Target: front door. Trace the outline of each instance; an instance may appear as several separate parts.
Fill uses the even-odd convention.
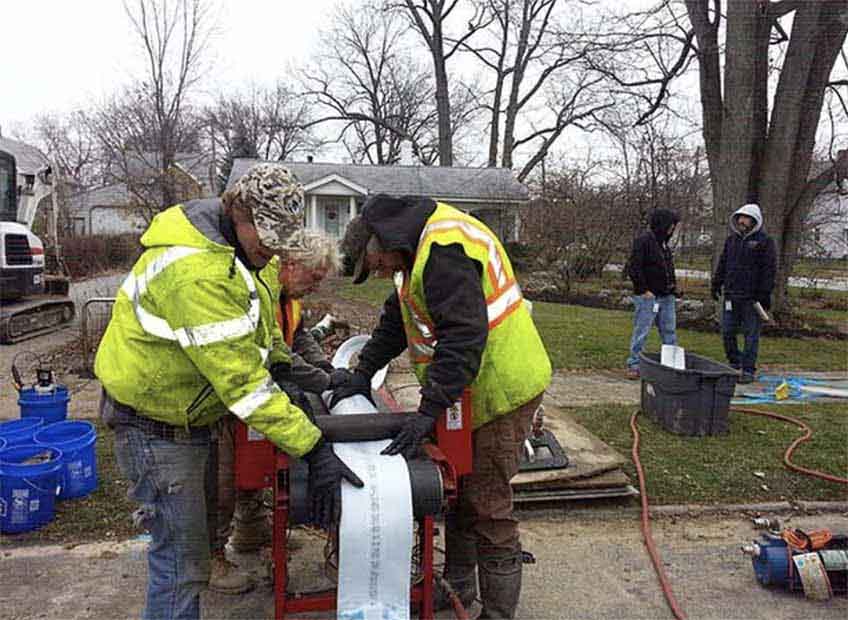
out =
[[[323,221],[323,231],[330,237],[337,238],[344,234],[349,218],[349,198],[345,196],[318,196],[318,203],[321,212]]]

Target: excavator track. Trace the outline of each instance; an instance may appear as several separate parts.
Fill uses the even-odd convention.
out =
[[[12,344],[24,340],[56,331],[70,325],[75,315],[75,309],[73,301],[68,296],[50,295],[44,295],[21,301],[0,305],[0,344]]]

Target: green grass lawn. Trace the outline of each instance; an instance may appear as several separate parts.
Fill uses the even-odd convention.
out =
[[[556,369],[600,369],[623,368],[629,345],[632,325],[632,312],[628,310],[609,310],[570,305],[534,302],[534,318]],[[848,345],[843,341],[800,338],[779,338],[763,336],[760,342],[759,364],[766,366],[780,366],[803,370],[845,370],[848,366]],[[681,329],[678,333],[679,344],[688,350],[718,361],[724,360],[720,334]],[[343,284],[339,291],[339,295],[372,303],[376,311],[390,292],[392,285],[390,281],[372,278],[361,285]],[[652,330],[646,349],[658,351],[660,344],[656,330]]]
[[[567,369],[594,369],[623,368],[628,349],[632,326],[632,312],[591,308],[538,302],[534,304],[534,317],[555,367]],[[848,345],[843,341],[801,338],[780,338],[764,336],[760,339],[759,362],[761,366],[781,366],[804,370],[845,370],[848,366]],[[722,362],[724,357],[720,334],[681,329],[677,331],[679,345],[697,354]],[[660,342],[656,330],[652,330],[645,350],[659,350]]]
[[[642,413],[637,418],[640,435],[640,457],[645,473],[649,501],[658,504],[695,503],[740,503],[802,500],[813,501],[845,501],[848,497],[847,487],[791,471],[784,466],[782,460],[786,447],[803,432],[794,424],[730,411],[730,434],[710,437],[685,437],[671,434]],[[848,476],[848,415],[843,404],[819,404],[812,402],[801,405],[773,405],[770,410],[804,420],[813,430],[813,438],[796,448],[793,458],[795,464],[844,477]],[[607,406],[569,409],[579,422],[601,439],[629,457],[633,443],[629,422],[634,407],[611,405]],[[636,483],[636,469],[629,461],[624,468]],[[763,473],[759,478],[754,472]]]

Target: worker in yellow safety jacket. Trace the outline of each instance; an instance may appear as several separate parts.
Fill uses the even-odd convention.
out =
[[[193,200],[158,213],[140,240],[145,249],[118,292],[111,318],[96,355],[95,372],[105,389],[100,412],[106,424],[115,430],[115,453],[121,471],[130,483],[130,496],[141,505],[132,515],[137,524],[150,532],[147,592],[144,619],[199,618],[199,594],[208,582],[210,553],[207,520],[207,494],[214,495],[215,471],[210,472],[210,425],[230,411],[290,455],[301,456],[309,463],[313,511],[319,521],[328,521],[342,478],[360,487],[363,483],[339,460],[304,413],[274,381],[279,368],[287,369],[290,358],[274,316],[277,299],[260,271],[273,256],[294,257],[303,246],[302,188],[288,169],[279,164],[257,164],[241,177],[219,199]]]
[[[363,349],[354,372],[335,370],[334,400],[356,393],[369,394],[371,375],[407,348],[422,390],[417,416],[413,416],[383,453],[414,457],[422,441],[433,432],[437,418],[459,400],[464,389],[470,387],[473,416],[473,472],[462,479],[457,510],[446,518],[446,578],[467,605],[477,596],[475,569],[479,570],[480,595],[483,605],[482,618],[514,618],[521,587],[522,556],[517,521],[514,517],[510,479],[517,473],[522,446],[530,431],[532,418],[552,377],[550,362],[501,242],[483,222],[451,206],[424,198],[397,198],[382,194],[371,197],[348,227],[341,248],[354,266],[354,283],[362,283],[371,272],[394,279],[395,289],[384,304],[378,325]],[[436,604],[445,605],[444,596],[439,596]],[[337,376],[347,372],[344,382]]]
[[[259,273],[262,278],[276,286],[278,301],[275,308],[276,320],[291,355],[290,369],[277,374],[276,380],[297,404],[307,397],[304,392],[320,394],[330,388],[330,374],[333,368],[320,345],[310,331],[302,326],[302,298],[315,290],[324,278],[339,268],[338,243],[316,231],[303,236],[303,243],[296,256],[290,256],[284,261],[274,259]],[[264,504],[262,490],[236,490],[234,465],[236,416],[226,415],[217,422],[217,451],[218,475],[217,508],[211,542],[212,560],[209,583],[210,589],[223,594],[240,594],[252,588],[254,583],[248,574],[226,558],[225,548],[228,543],[237,553],[254,553],[271,542],[270,514]]]

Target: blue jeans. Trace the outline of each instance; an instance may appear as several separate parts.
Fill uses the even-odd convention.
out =
[[[670,295],[648,298],[638,295],[633,295],[634,311],[633,329],[630,346],[630,354],[627,360],[627,368],[639,368],[639,357],[652,325],[656,322],[662,344],[676,345],[676,320],[675,299],[674,295]],[[656,313],[654,309],[655,303],[657,307]]]
[[[722,331],[725,353],[729,364],[736,369],[740,369],[747,374],[755,375],[761,322],[761,318],[753,306],[753,300],[725,300],[722,318]],[[744,337],[744,350],[740,353],[737,341],[737,335],[741,331]],[[729,302],[732,309],[726,309]]]
[[[142,618],[148,620],[198,619],[200,615],[200,592],[209,584],[210,554],[207,520],[208,465],[210,448],[209,432],[193,431],[191,435],[182,434],[173,441],[166,440],[134,426],[120,424],[115,427],[115,452],[118,465],[124,477],[130,482],[129,497],[141,505],[133,514],[135,524],[148,530],[152,539],[148,549],[148,582],[146,602]]]

